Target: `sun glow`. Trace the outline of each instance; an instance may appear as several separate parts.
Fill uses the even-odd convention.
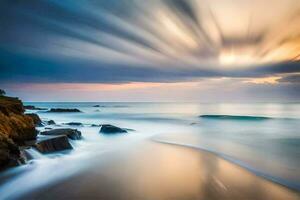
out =
[[[243,53],[239,53],[232,51],[224,51],[220,53],[219,58],[219,63],[224,66],[232,65],[245,64],[251,64],[259,62],[259,60],[256,60],[251,54]]]
[[[245,83],[261,84],[272,84],[270,85],[278,84],[278,80],[282,78],[283,77],[276,76],[272,76],[274,77],[268,77],[258,78],[254,78],[250,80],[245,81]]]

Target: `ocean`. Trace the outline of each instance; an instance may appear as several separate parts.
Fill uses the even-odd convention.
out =
[[[213,153],[240,166],[245,168],[258,175],[293,189],[300,191],[300,104],[295,103],[285,104],[269,104],[265,103],[253,104],[211,104],[189,103],[134,103],[116,102],[112,103],[106,102],[28,102],[24,104],[44,108],[79,108],[82,113],[49,113],[45,111],[34,111],[44,120],[53,120],[57,123],[52,127],[69,127],[63,123],[74,122],[81,122],[85,126],[75,127],[82,132],[83,140],[71,142],[75,149],[67,153],[59,153],[43,155],[32,149],[27,151],[34,159],[27,165],[21,166],[0,174],[0,178],[7,177],[5,182],[0,184],[0,195],[4,191],[2,198],[16,197],[46,184],[54,183],[60,179],[64,179],[77,173],[92,161],[95,154],[100,154],[104,152],[127,147],[141,140],[150,140],[157,142],[180,145],[195,148]],[[99,133],[99,127],[91,127],[92,124],[111,124],[121,127],[132,129],[128,134],[122,134],[115,136],[107,136]],[[23,188],[17,194],[11,189],[16,187]],[[48,175],[51,170],[51,176]]]

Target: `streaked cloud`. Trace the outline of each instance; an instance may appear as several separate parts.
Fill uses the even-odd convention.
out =
[[[1,15],[0,20],[0,83],[8,87],[18,83],[21,88],[31,84],[49,89],[47,85],[59,84],[61,89],[69,87],[97,88],[101,86],[114,90],[120,88],[124,91],[131,87],[149,89],[150,85],[161,88],[166,88],[178,84],[185,84],[186,88],[194,88],[192,82],[206,84],[210,88],[218,86],[220,80],[224,83],[224,77],[236,83],[242,83],[250,87],[268,84],[278,87],[282,87],[287,77],[291,78],[300,72],[300,7],[299,0],[235,0],[150,0],[146,1],[134,0],[111,0],[107,1],[81,0],[76,1],[70,0],[30,0],[26,1],[10,0],[2,0],[0,4]],[[200,88],[205,88],[196,84]]]

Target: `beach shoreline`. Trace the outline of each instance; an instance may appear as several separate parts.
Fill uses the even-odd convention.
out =
[[[117,150],[99,155],[90,163],[88,167],[76,174],[65,179],[44,186],[23,195],[16,199],[107,199],[182,199],[293,199],[299,199],[300,197],[298,192],[267,180],[254,174],[243,168],[221,158],[211,153],[181,146],[162,144],[151,141],[142,141],[125,150]]]

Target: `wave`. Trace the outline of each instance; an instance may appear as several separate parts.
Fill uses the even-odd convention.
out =
[[[258,116],[247,116],[231,115],[201,115],[198,117],[206,119],[214,119],[218,120],[216,119],[231,120],[256,120],[254,121],[259,120],[267,120],[274,119],[270,117]]]
[[[193,149],[198,150],[212,154],[217,156],[232,163],[245,169],[260,177],[278,184],[289,188],[298,191],[300,191],[300,184],[296,182],[287,180],[282,178],[273,176],[268,173],[262,171],[251,166],[244,162],[226,154],[220,152],[207,149],[197,145],[187,144],[178,142],[166,141],[158,139],[152,138],[151,140],[155,142],[163,144],[179,146]]]

